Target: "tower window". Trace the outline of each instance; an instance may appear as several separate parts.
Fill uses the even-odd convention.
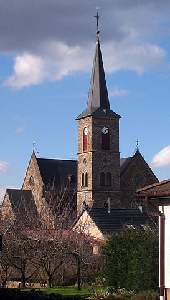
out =
[[[101,150],[109,150],[110,148],[110,140],[109,129],[106,127],[105,126],[102,130],[102,139]]]
[[[82,173],[82,186],[84,186],[84,173]]]
[[[106,175],[106,184],[107,186],[111,186],[111,173],[109,171]]]
[[[85,186],[88,187],[88,175],[86,171],[85,176]]]
[[[105,174],[106,173],[102,172],[100,174],[100,186],[105,186]]]
[[[87,151],[87,127],[85,127],[83,131],[83,151]]]

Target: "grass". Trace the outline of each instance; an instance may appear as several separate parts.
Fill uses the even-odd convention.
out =
[[[50,289],[45,288],[39,289],[36,290],[41,291],[42,291],[48,294],[54,293],[56,294],[60,294],[66,296],[80,296],[85,297],[85,298],[90,296],[94,291],[95,290],[99,289],[98,288],[88,287],[83,287],[80,291],[76,289],[78,288],[74,286],[67,286],[63,287],[59,286],[58,287],[54,287]],[[29,289],[23,289],[26,291],[31,290]]]

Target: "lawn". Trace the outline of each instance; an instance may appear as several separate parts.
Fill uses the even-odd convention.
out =
[[[80,291],[76,288],[78,287],[73,286],[70,286],[66,287],[55,287],[51,289],[43,289],[41,290],[49,294],[50,293],[57,293],[62,295],[71,296],[75,296],[73,295],[87,297],[91,295],[91,293],[95,290],[91,287],[85,287],[80,290]]]
[[[85,297],[85,298],[90,296],[93,292],[99,289],[100,288],[87,287],[83,287],[80,291],[74,286],[67,286],[63,287],[59,286],[58,287],[54,287],[50,289],[44,288],[40,289],[36,289],[39,291],[39,290],[44,292],[48,294],[54,293],[56,294],[60,294],[66,296],[80,296]],[[24,291],[27,291],[31,289],[29,289],[24,289]]]

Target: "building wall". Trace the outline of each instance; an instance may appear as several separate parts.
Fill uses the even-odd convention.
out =
[[[15,218],[11,205],[9,198],[8,192],[7,194],[6,192],[4,199],[3,204],[2,202],[1,215],[1,219],[5,221],[14,220]]]
[[[89,207],[104,207],[104,203],[109,197],[111,201],[111,207],[120,202],[120,165],[119,142],[119,118],[115,117],[110,118],[106,117],[97,117],[91,116],[78,120],[78,173],[77,196],[77,201],[78,211],[80,213],[84,200]],[[110,141],[110,150],[101,150],[102,136],[102,130],[105,126],[109,129]],[[111,174],[111,186],[100,186],[100,173],[102,172],[106,175],[109,171]],[[87,151],[83,151],[83,132],[84,128],[87,128]],[[82,186],[82,174],[88,173],[88,186]]]
[[[144,203],[139,199],[136,195],[136,190],[145,186],[158,182],[158,180],[150,168],[141,155],[139,151],[138,150],[132,158],[129,164],[125,170],[121,173],[120,185],[121,193],[121,202],[126,209],[135,208]]]
[[[170,206],[164,206],[164,210],[165,220],[165,252],[165,288],[169,288],[170,290]],[[170,297],[169,298],[170,300]]]
[[[87,211],[84,211],[82,214],[82,215],[74,227],[73,230],[76,230],[78,232],[82,232],[90,236],[95,237],[95,238],[100,240],[104,240],[104,236],[100,230],[98,228],[89,215]]]
[[[33,194],[36,206],[39,214],[41,218],[43,228],[54,228],[55,224],[55,217],[52,213],[48,204],[45,200],[44,193],[44,185],[40,173],[37,161],[34,152],[31,157],[30,163],[29,163],[24,181],[22,188],[24,190],[31,190]]]

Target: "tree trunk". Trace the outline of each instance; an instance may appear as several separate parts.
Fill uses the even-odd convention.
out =
[[[25,288],[26,281],[25,274],[24,272],[21,272],[21,286],[19,287],[24,288]]]
[[[77,285],[78,290],[81,290],[81,271],[80,273],[81,267],[81,262],[80,257],[77,256],[77,281],[78,287]]]
[[[46,278],[47,288],[51,288],[51,284],[52,278],[51,274],[45,269],[44,272],[45,270]]]

